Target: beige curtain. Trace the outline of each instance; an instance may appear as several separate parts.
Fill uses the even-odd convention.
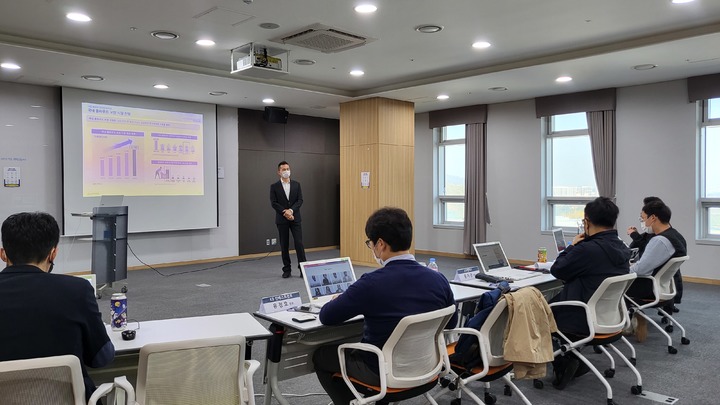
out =
[[[486,242],[486,225],[490,218],[487,210],[486,189],[486,123],[466,124],[466,171],[465,190],[466,194],[463,242],[463,252],[467,255],[474,255],[473,243]]]
[[[599,194],[600,196],[610,198],[614,200],[616,196],[616,141],[615,118],[615,111],[611,110],[604,111],[594,111],[586,112],[592,152],[594,171]]]

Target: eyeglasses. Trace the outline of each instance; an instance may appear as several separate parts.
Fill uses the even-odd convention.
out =
[[[370,249],[372,249],[371,243],[373,242],[369,239],[368,238],[365,242],[365,245]]]

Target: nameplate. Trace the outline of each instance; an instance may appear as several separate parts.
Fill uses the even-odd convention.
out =
[[[479,266],[474,266],[470,267],[457,269],[453,281],[460,281],[473,280],[475,279],[475,275],[479,273]]]
[[[268,314],[286,310],[290,308],[293,308],[301,305],[302,301],[299,292],[293,292],[291,293],[286,293],[278,295],[261,298],[260,308],[258,312]]]

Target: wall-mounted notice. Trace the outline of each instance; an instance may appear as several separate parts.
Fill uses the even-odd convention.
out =
[[[361,172],[361,188],[369,188],[370,186],[370,172]]]
[[[20,187],[21,183],[20,182],[20,167],[3,167],[3,175],[4,187]]]

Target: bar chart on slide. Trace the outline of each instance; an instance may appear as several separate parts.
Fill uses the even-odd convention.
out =
[[[138,146],[133,144],[132,139],[117,144],[112,147],[108,154],[99,158],[99,170],[101,178],[111,177],[118,178],[138,178]]]

